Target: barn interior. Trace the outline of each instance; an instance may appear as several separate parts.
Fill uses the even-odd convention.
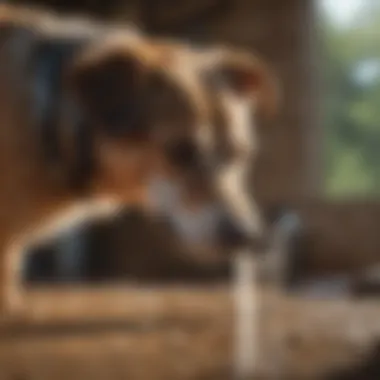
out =
[[[324,74],[325,56],[318,1],[308,0],[181,0],[114,0],[110,1],[60,0],[13,1],[13,3],[44,6],[65,14],[85,14],[105,21],[112,20],[135,24],[149,34],[172,37],[196,43],[228,43],[259,53],[271,62],[279,78],[283,95],[280,115],[274,124],[260,126],[260,157],[251,182],[252,191],[275,235],[290,219],[298,221],[281,242],[281,253],[286,265],[280,281],[264,271],[259,287],[259,345],[257,365],[251,379],[380,379],[379,337],[380,331],[378,295],[380,288],[380,235],[376,229],[380,219],[380,202],[373,196],[329,197],[325,189],[326,153],[326,132],[323,115],[325,103]],[[85,379],[233,379],[233,352],[235,308],[231,295],[232,269],[229,258],[193,257],[178,251],[171,243],[169,230],[159,221],[149,219],[139,212],[127,209],[117,220],[83,226],[42,246],[30,247],[24,263],[24,285],[28,295],[21,318],[3,317],[0,326],[0,379]]]

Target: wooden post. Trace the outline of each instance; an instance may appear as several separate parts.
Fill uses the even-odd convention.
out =
[[[243,251],[238,253],[234,259],[233,285],[234,295],[235,325],[234,323],[235,333],[235,339],[234,346],[235,360],[234,375],[237,380],[244,380],[253,378],[257,370],[259,347],[259,302],[257,282],[257,260],[252,254],[252,252]]]

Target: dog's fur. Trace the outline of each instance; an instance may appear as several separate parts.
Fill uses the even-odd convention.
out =
[[[203,235],[205,240],[210,240],[215,233],[210,226],[220,217],[220,210],[229,216],[227,223],[233,222],[235,228],[250,236],[251,240],[262,237],[264,227],[260,213],[249,190],[247,175],[252,172],[258,152],[259,145],[256,122],[258,114],[271,118],[277,113],[279,101],[279,93],[276,80],[267,64],[256,56],[243,51],[224,47],[218,47],[199,49],[166,41],[154,41],[163,50],[173,50],[173,45],[182,67],[190,66],[197,79],[201,80],[207,104],[208,120],[196,132],[192,131],[192,140],[197,149],[210,166],[203,175],[208,179],[202,178],[202,160],[197,163],[193,161],[179,165],[185,157],[180,152],[189,151],[189,138],[183,145],[183,139],[171,135],[172,146],[177,147],[174,159],[180,169],[178,174],[182,179],[187,177],[187,183],[194,184],[182,190],[182,198],[187,199],[187,203],[194,205],[198,212],[192,211],[190,216],[186,211],[181,215],[180,207],[176,206],[172,211],[177,227],[182,227],[193,243],[196,237]],[[179,191],[177,181],[170,186],[172,194]],[[171,209],[166,205],[166,210]]]
[[[270,77],[261,63],[248,55],[223,49],[198,52],[179,44],[148,39],[136,31],[96,25],[86,20],[62,20],[48,13],[4,7],[0,9],[0,93],[1,105],[0,163],[3,173],[0,184],[0,205],[1,213],[0,250],[3,254],[0,269],[3,305],[16,306],[20,292],[18,288],[22,249],[24,245],[49,236],[75,221],[111,215],[121,205],[132,204],[171,215],[182,240],[201,246],[222,246],[217,228],[222,220],[236,232],[247,237],[260,232],[260,223],[246,193],[243,178],[256,148],[250,117],[255,104],[268,106],[274,97]]]

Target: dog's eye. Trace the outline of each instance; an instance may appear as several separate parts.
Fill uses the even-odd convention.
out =
[[[187,167],[196,166],[199,160],[199,154],[197,147],[192,143],[188,141],[181,141],[171,145],[167,146],[167,153],[168,157],[173,164],[178,165],[182,167]]]

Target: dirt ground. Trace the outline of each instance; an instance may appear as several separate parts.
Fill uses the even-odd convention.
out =
[[[171,380],[218,380],[231,379],[233,330],[234,315],[231,291],[227,286],[203,288],[141,288],[129,287],[72,291],[68,289],[28,292],[24,314],[16,320],[3,318],[0,325],[0,380],[82,380],[86,379]],[[363,301],[307,299],[299,297],[279,295],[269,290],[263,290],[261,300],[260,373],[264,379],[328,379],[327,375],[338,369],[349,368],[366,360],[380,333],[380,302]]]

